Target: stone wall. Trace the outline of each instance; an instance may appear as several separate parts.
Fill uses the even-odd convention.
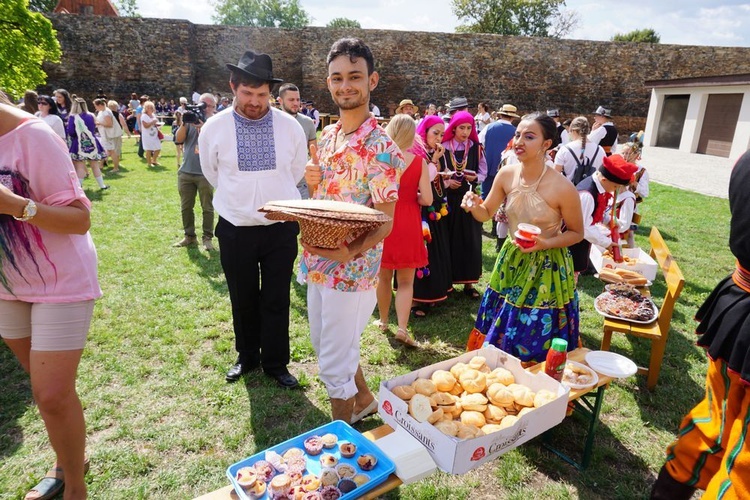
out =
[[[44,65],[48,73],[47,90],[59,87],[92,98],[100,87],[109,95],[122,99],[131,92],[171,98],[191,94],[193,89],[230,94],[226,63],[236,63],[243,51],[252,48],[271,54],[275,73],[301,87],[303,98],[314,100],[321,112],[336,112],[325,85],[326,69],[325,58],[332,43],[343,35],[361,36],[373,50],[381,80],[371,99],[386,113],[403,98],[410,98],[422,108],[427,102],[444,103],[457,94],[466,96],[474,108],[479,101],[488,102],[493,109],[509,101],[523,111],[559,107],[564,118],[590,113],[600,104],[613,109],[614,118],[624,132],[644,128],[650,94],[643,81],[651,80],[750,73],[750,48],[661,45],[441,33],[334,29],[310,27],[298,30],[201,25],[175,20],[66,15],[50,15],[62,46],[63,57],[60,65]]]

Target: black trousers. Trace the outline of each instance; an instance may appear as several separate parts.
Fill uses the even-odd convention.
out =
[[[298,224],[290,222],[276,223],[266,226],[235,226],[219,216],[215,233],[220,245],[220,259],[226,277],[232,308],[236,349],[241,363],[253,365],[261,364],[265,372],[273,375],[285,373],[290,359],[289,332],[290,285],[294,261],[298,253],[297,236],[299,232]]]

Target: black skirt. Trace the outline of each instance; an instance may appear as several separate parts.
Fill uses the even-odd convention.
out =
[[[460,206],[464,195],[472,186],[464,179],[459,189],[447,189],[447,199],[450,213],[448,217],[449,241],[451,260],[452,283],[477,283],[482,273],[482,224],[476,220],[471,214],[464,211]]]
[[[414,302],[432,303],[446,300],[448,292],[452,289],[452,281],[449,239],[449,223],[450,215],[442,216],[440,220],[430,220],[429,213],[439,213],[444,201],[435,188],[433,180],[432,187],[434,203],[431,207],[434,211],[430,212],[430,207],[422,207],[422,218],[427,221],[433,239],[427,244],[429,276],[416,277],[413,286],[413,298]],[[438,176],[437,181],[442,182]]]

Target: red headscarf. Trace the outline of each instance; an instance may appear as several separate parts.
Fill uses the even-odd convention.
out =
[[[471,124],[472,130],[469,138],[474,144],[478,144],[479,141],[474,118],[471,114],[466,111],[457,111],[452,117],[446,129],[443,141],[444,143],[453,139],[455,134],[455,129],[460,125],[467,124]]]

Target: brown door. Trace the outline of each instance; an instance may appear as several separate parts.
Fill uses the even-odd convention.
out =
[[[679,148],[685,121],[690,95],[670,95],[665,97],[661,116],[658,127],[656,146],[661,147],[678,149]]]
[[[726,157],[729,156],[743,98],[743,94],[710,94],[708,98],[706,110],[703,120],[697,153]]]

